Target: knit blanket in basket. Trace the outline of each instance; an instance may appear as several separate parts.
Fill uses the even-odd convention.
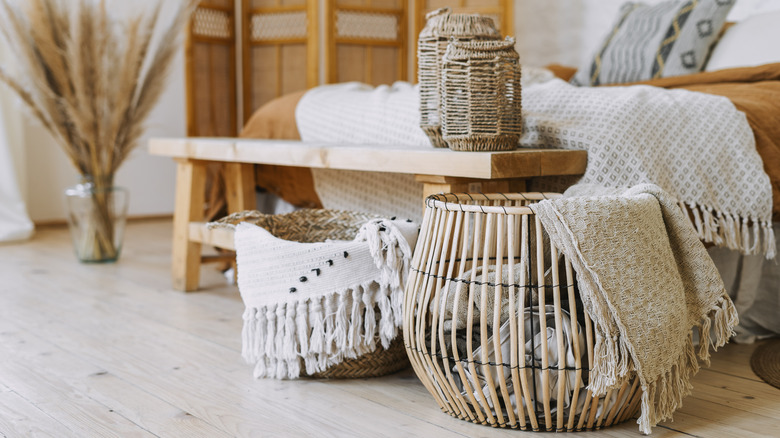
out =
[[[385,349],[397,335],[402,323],[403,290],[408,272],[408,266],[418,233],[418,224],[401,220],[373,219],[365,223],[353,241],[336,240],[314,243],[300,243],[277,238],[263,228],[249,223],[239,223],[235,229],[235,244],[238,268],[238,286],[245,305],[242,351],[244,359],[255,365],[254,377],[298,378],[304,370],[309,376],[324,371],[348,358],[355,358],[377,349],[377,338]]]
[[[576,87],[555,77],[548,70],[523,67],[522,75],[523,135],[520,140],[520,147],[583,149],[589,151],[586,172],[579,182],[610,187],[626,187],[646,183],[656,184],[672,195],[689,214],[700,239],[751,254],[763,253],[770,259],[776,254],[775,238],[771,226],[772,195],[770,182],[756,149],[754,136],[744,114],[725,97],[683,90],[671,90],[648,86],[600,87]],[[302,140],[352,143],[405,144],[433,147],[419,126],[418,89],[406,84],[373,88],[366,85],[348,83],[313,88],[302,98],[296,110],[296,120]],[[347,176],[334,170],[316,170],[314,176],[316,189],[325,207],[371,211],[376,200],[400,199],[397,205],[407,206],[407,210],[393,213],[410,217],[419,217],[419,203],[404,201],[413,198],[401,192],[399,180],[414,184],[413,176],[385,175],[379,184],[374,174],[352,172]],[[350,198],[363,205],[345,205],[343,193],[361,193]],[[559,186],[538,187],[533,190],[557,191]]]
[[[738,321],[736,310],[728,296],[718,272],[692,226],[674,200],[655,185],[644,184],[625,190],[604,189],[598,186],[576,186],[562,198],[529,205],[539,217],[551,240],[571,261],[576,272],[580,294],[586,311],[594,322],[596,341],[589,387],[597,396],[618,387],[636,372],[643,392],[639,422],[641,433],[650,434],[652,426],[670,417],[691,390],[690,378],[699,368],[692,339],[692,328],[697,327],[700,337],[699,358],[708,363],[710,344],[716,348],[726,343]]]

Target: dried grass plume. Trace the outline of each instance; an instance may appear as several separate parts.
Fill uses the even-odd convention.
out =
[[[31,110],[33,114],[61,145],[74,165],[82,175],[92,179],[96,185],[111,185],[116,171],[136,145],[144,130],[144,122],[161,95],[173,60],[178,50],[181,32],[199,0],[180,0],[171,23],[162,23],[160,15],[163,0],[154,0],[152,10],[129,18],[119,19],[108,14],[106,0],[0,0],[0,31],[16,55],[19,75],[14,76],[0,65],[0,81],[5,82]]]

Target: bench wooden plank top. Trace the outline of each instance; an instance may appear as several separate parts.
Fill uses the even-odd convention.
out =
[[[379,145],[359,144],[337,145],[330,143],[256,139],[218,138],[156,138],[149,141],[150,154],[195,160],[265,164],[348,170],[373,171],[486,179],[521,178],[550,175],[578,175],[584,173],[587,160],[587,151],[519,148],[513,151],[489,152],[458,152],[447,149],[408,145]]]

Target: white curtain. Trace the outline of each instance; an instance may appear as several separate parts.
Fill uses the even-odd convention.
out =
[[[24,167],[24,157],[22,119],[20,115],[20,105],[8,87],[3,84],[0,87],[0,242],[23,240],[31,236],[34,228],[27,212],[22,191],[23,186],[21,182],[25,180],[23,173]],[[10,58],[5,42],[0,40],[0,61],[6,69],[11,65]]]

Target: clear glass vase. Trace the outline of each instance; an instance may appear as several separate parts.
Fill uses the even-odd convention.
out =
[[[87,180],[79,184],[68,188],[65,192],[67,216],[70,232],[76,255],[81,262],[96,263],[113,262],[118,259],[122,245],[129,199],[128,191],[121,187],[116,187],[111,184],[100,186]]]

